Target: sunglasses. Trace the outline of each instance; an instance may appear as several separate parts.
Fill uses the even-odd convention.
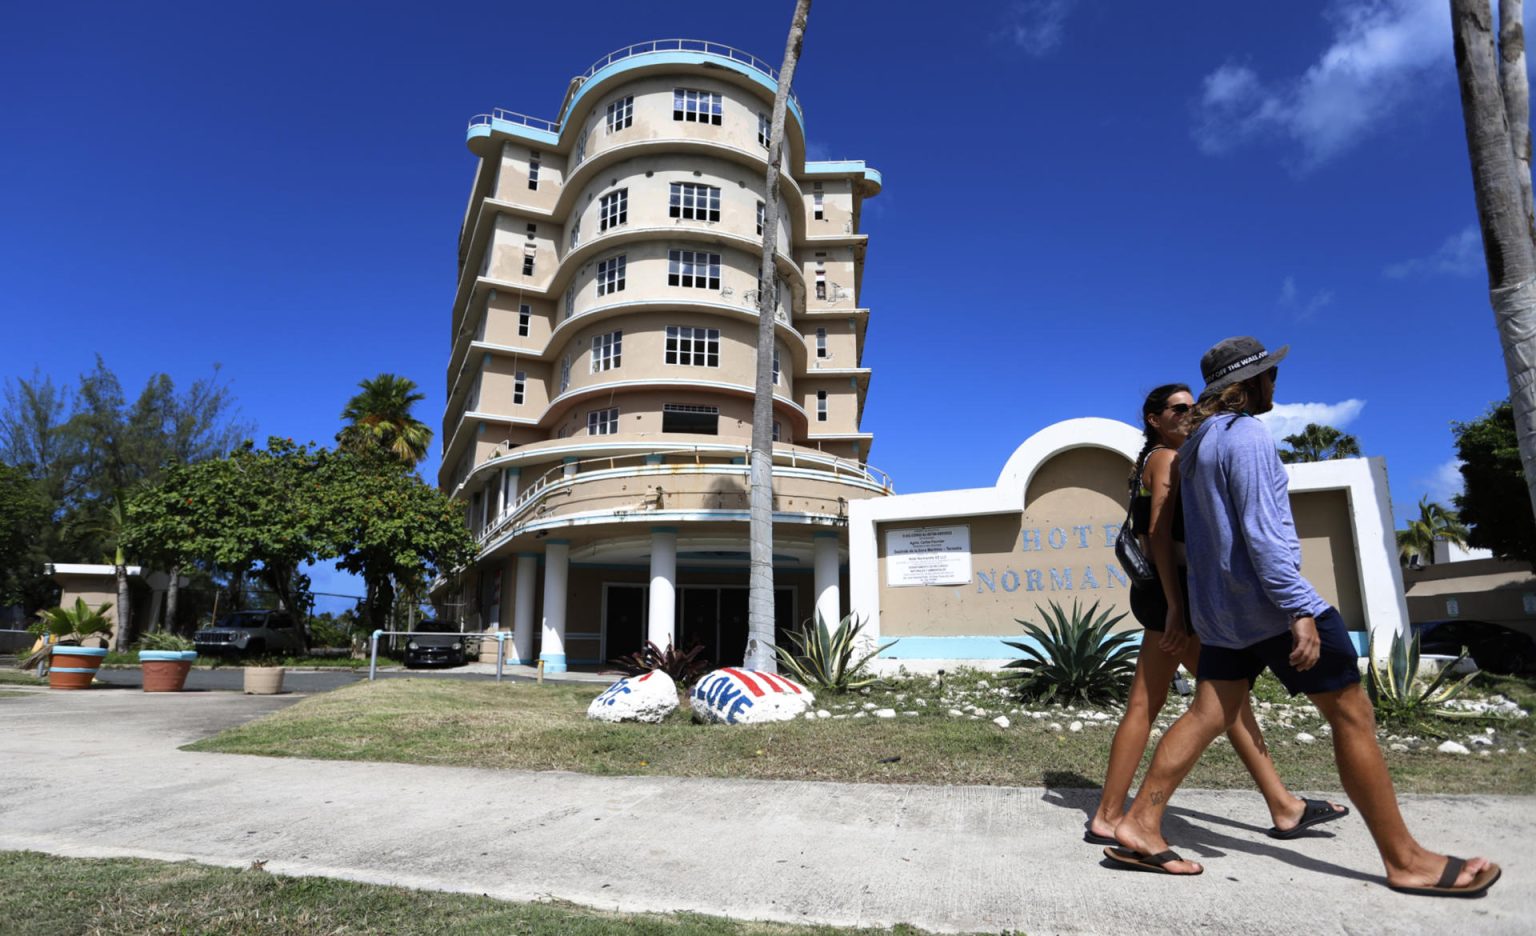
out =
[[[1177,415],[1183,415],[1188,413],[1192,408],[1191,404],[1185,403],[1173,404],[1165,408],[1165,411],[1170,411]]]

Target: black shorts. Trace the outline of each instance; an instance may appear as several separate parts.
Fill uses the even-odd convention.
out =
[[[1292,695],[1331,692],[1359,682],[1358,653],[1340,614],[1331,607],[1315,618],[1321,646],[1318,662],[1310,669],[1299,672],[1290,665],[1289,658],[1293,645],[1291,633],[1286,632],[1243,648],[1232,649],[1206,645],[1201,648],[1198,670],[1199,680],[1246,680],[1251,684],[1267,666]]]
[[[1132,585],[1130,600],[1132,612],[1137,621],[1147,630],[1161,632],[1165,630],[1168,606],[1160,580],[1145,584]],[[1188,631],[1194,633],[1191,619],[1187,568],[1179,565],[1178,580],[1183,597],[1185,625]]]

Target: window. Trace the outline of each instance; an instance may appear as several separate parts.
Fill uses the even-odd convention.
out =
[[[560,388],[559,392],[563,393],[569,388],[570,380],[571,359],[568,354],[562,361],[560,380]]]
[[[674,120],[720,125],[722,121],[722,98],[721,94],[705,91],[679,88],[674,90]]]
[[[589,132],[589,128],[583,130],[576,143],[572,168],[579,165],[585,158]]]
[[[591,345],[591,373],[597,373],[619,367],[621,360],[622,330],[606,334],[594,336]]]
[[[772,441],[777,442],[781,441],[781,423],[775,420],[772,425]]]
[[[565,313],[564,318],[568,320],[571,318],[574,312],[575,290],[574,288],[567,290],[565,298]]]
[[[610,133],[628,128],[632,125],[633,103],[633,96],[627,96],[608,104],[606,111],[606,131]]]
[[[763,234],[765,223],[765,203],[760,201],[756,203],[756,233],[759,237]]]
[[[814,184],[813,201],[813,219],[820,220],[824,219],[824,193],[822,187],[822,183],[818,182]]]
[[[771,136],[771,122],[768,115],[759,112],[758,117],[758,142],[762,147],[767,148],[770,146]]]
[[[669,216],[675,218],[712,221],[720,221],[720,188],[706,185],[690,183],[670,183]]]
[[[818,259],[816,262],[815,277],[815,297],[819,300],[825,300],[827,297],[827,287],[826,280],[825,261]],[[818,256],[824,256],[824,254],[818,254]]]
[[[531,306],[527,304],[521,304],[519,308],[518,327],[518,337],[529,337],[531,329]]]
[[[665,364],[719,367],[719,329],[684,326],[666,326]]]
[[[590,411],[587,420],[587,430],[589,435],[609,435],[618,433],[619,408],[614,408]]]
[[[828,421],[828,395],[826,390],[818,390],[817,394],[816,413],[818,422],[824,422]]]
[[[669,250],[669,262],[668,285],[698,288],[720,289],[720,277],[721,255],[689,250]]]
[[[718,408],[713,406],[675,404],[663,404],[663,432],[676,433],[688,433],[714,435],[718,435]]]
[[[597,294],[601,296],[611,293],[624,290],[625,286],[626,256],[621,255],[602,261],[598,263],[597,284]]]
[[[781,371],[781,364],[780,351],[779,347],[775,344],[772,357],[772,383],[775,387],[780,383]]]
[[[600,231],[605,231],[615,226],[627,223],[627,189],[620,189],[600,197]]]
[[[530,151],[528,186],[529,190],[536,190],[538,186],[541,164],[541,154],[537,151]]]
[[[578,217],[572,221],[569,240],[569,246],[572,250],[578,245],[580,232],[580,218]]]
[[[816,328],[816,354],[817,358],[824,359],[828,357],[827,338],[827,332],[825,328]]]
[[[512,401],[514,405],[521,405],[525,402],[526,382],[526,372],[517,371],[514,378],[513,395]]]
[[[537,233],[537,224],[528,224],[526,227],[526,237],[528,241],[534,241]]]
[[[524,276],[531,276],[534,272],[534,255],[531,253],[525,253],[523,261],[523,265],[522,272]]]

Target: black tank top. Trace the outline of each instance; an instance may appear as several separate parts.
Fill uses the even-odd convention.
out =
[[[1145,487],[1140,469],[1133,482],[1136,490],[1131,502],[1131,510],[1132,532],[1141,535],[1150,535],[1150,525],[1151,491]],[[1184,520],[1181,507],[1181,494],[1175,491],[1170,503],[1163,509],[1174,511],[1172,530],[1172,539],[1176,542],[1185,543]],[[1158,446],[1147,453],[1148,458],[1154,452],[1167,446]],[[1141,464],[1144,469],[1145,462]]]

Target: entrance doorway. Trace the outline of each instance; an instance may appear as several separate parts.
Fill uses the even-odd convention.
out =
[[[686,586],[677,586],[674,631],[679,649],[688,649],[698,643],[704,646],[701,656],[717,667],[742,665],[748,633],[748,588],[744,586]],[[602,657],[604,662],[639,652],[647,640],[649,601],[649,587],[641,584],[604,583]],[[795,588],[776,588],[775,593],[775,644],[785,647],[788,632],[797,620]]]
[[[602,645],[603,663],[639,652],[643,649],[646,638],[646,620],[648,616],[648,587],[643,585],[616,584],[610,583],[604,585],[604,623]]]

